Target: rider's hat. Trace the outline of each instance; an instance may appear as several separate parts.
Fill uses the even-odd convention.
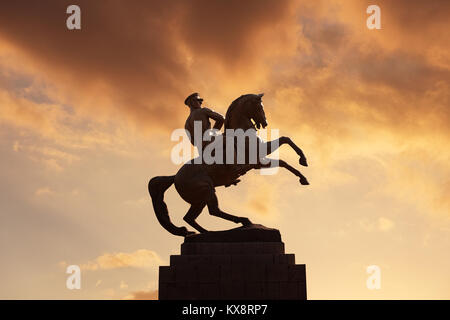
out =
[[[184,102],[185,105],[189,106],[191,101],[194,100],[198,100],[202,102],[203,101],[202,97],[201,99],[198,93],[193,93],[187,97]]]

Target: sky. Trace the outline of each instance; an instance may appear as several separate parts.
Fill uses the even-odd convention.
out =
[[[249,218],[254,222],[280,230],[287,252],[295,254],[297,264],[306,264],[308,299],[450,299],[450,61],[449,40],[450,2],[444,0],[308,1],[249,0],[209,1],[20,1],[0,2],[0,299],[157,299],[158,265],[168,265],[170,255],[179,254],[182,238],[169,235],[157,222],[147,190],[148,180],[154,176],[175,174],[181,166],[170,161],[171,149],[177,144],[169,138],[174,129],[182,128],[190,110],[182,103],[191,92],[200,92],[207,106],[224,115],[231,102],[242,94],[265,92],[263,99],[269,129],[277,129],[301,147],[308,158],[309,168],[299,167],[296,153],[283,145],[279,157],[299,169],[311,183],[302,187],[294,176],[280,169],[277,174],[265,176],[256,171],[248,173],[236,187],[216,189],[222,210]],[[167,191],[166,201],[172,221],[180,226],[189,207],[172,188]],[[205,209],[197,221],[208,230],[224,230],[236,225],[210,216]],[[66,29],[67,7],[76,3],[81,9],[81,30]],[[67,265],[81,266],[81,290],[66,289]],[[373,3],[381,8],[381,29],[368,30],[366,8]],[[369,290],[366,285],[369,265],[379,265],[381,272],[381,289]]]

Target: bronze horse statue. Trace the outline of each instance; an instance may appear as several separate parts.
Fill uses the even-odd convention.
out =
[[[239,182],[238,178],[250,170],[266,168],[277,166],[285,168],[298,177],[302,185],[309,185],[307,179],[297,170],[282,160],[273,160],[260,155],[259,149],[270,150],[268,153],[275,151],[280,145],[287,144],[299,155],[299,164],[307,166],[306,158],[300,148],[288,137],[281,137],[272,141],[264,142],[256,135],[261,126],[265,128],[267,124],[262,101],[263,94],[249,94],[243,95],[232,102],[227,111],[225,119],[225,136],[228,129],[248,131],[256,139],[258,148],[256,163],[249,162],[248,145],[245,145],[245,158],[244,163],[233,162],[232,164],[224,163],[215,163],[211,164],[197,163],[191,160],[184,164],[174,176],[160,176],[152,178],[149,182],[148,187],[157,219],[166,230],[175,235],[184,236],[196,233],[192,231],[188,231],[186,227],[177,227],[170,220],[167,207],[164,201],[164,192],[173,184],[181,197],[191,205],[183,220],[201,233],[208,232],[195,221],[206,205],[210,214],[237,223],[241,223],[245,226],[253,224],[248,218],[235,216],[224,212],[219,208],[218,201],[214,187],[234,185]],[[235,138],[232,138],[234,146],[236,150]]]

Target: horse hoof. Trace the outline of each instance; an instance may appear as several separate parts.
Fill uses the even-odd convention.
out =
[[[239,222],[243,224],[242,225],[246,227],[247,226],[253,225],[252,224],[252,223],[248,218],[244,218]]]
[[[185,237],[196,233],[192,231],[188,231],[188,230],[185,226],[179,228],[178,232],[174,233],[175,234],[180,236],[184,236]]]
[[[306,167],[308,166],[307,161],[305,157],[301,157],[299,160],[299,164]]]
[[[309,183],[307,179],[303,177],[299,179],[299,180],[302,186],[303,185],[309,185]]]

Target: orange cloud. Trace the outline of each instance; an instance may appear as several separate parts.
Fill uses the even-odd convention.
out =
[[[152,290],[148,291],[140,291],[132,292],[123,299],[127,300],[158,300],[158,291],[156,290]]]
[[[94,260],[81,265],[81,269],[86,270],[102,270],[122,268],[128,267],[147,268],[159,266],[162,262],[158,255],[153,251],[144,249],[140,249],[136,251],[131,253],[106,253],[98,257]]]
[[[265,56],[280,44],[280,34],[288,34],[287,28],[281,29],[287,21],[292,22],[292,2],[269,0],[262,1],[252,0],[244,3],[237,1],[225,3],[206,1],[173,1],[163,4],[159,1],[136,2],[127,4],[127,10],[123,10],[121,1],[111,1],[107,6],[90,1],[77,2],[83,13],[82,28],[79,32],[68,31],[64,24],[66,2],[42,1],[38,4],[31,4],[19,1],[14,3],[1,3],[0,15],[4,28],[0,31],[5,45],[12,47],[19,53],[17,59],[34,70],[47,81],[56,85],[58,91],[64,93],[59,98],[75,108],[90,112],[95,104],[96,116],[106,113],[110,116],[119,111],[137,123],[156,126],[161,123],[176,124],[182,117],[174,117],[173,108],[183,109],[182,102],[187,94],[215,78],[213,73],[202,79],[196,78],[196,66],[203,70],[222,64],[228,72],[233,64],[233,71],[244,67],[248,70],[262,61],[253,59],[257,55]],[[215,80],[217,84],[226,79],[222,78]],[[236,92],[232,97],[240,96],[241,92]]]

